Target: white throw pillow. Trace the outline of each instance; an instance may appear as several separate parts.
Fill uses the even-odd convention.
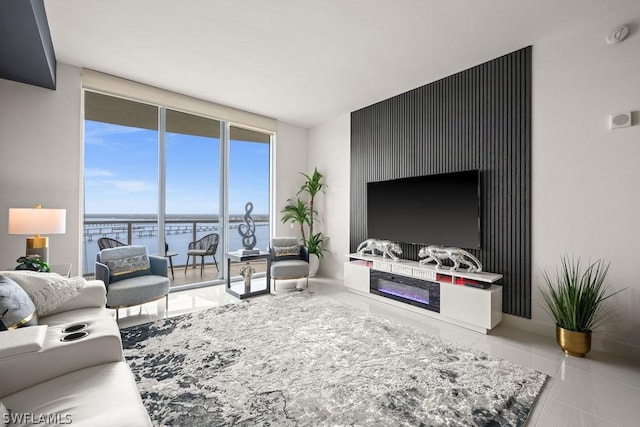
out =
[[[54,273],[45,273],[29,271],[5,271],[0,273],[11,279],[20,285],[29,296],[35,305],[38,316],[41,317],[57,313],[58,308],[62,306],[66,302],[79,294],[79,289],[86,285],[86,280],[81,277],[66,278]]]

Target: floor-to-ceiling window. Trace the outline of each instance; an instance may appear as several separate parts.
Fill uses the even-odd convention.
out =
[[[270,154],[270,135],[254,131],[231,126],[230,133],[228,178],[228,192],[230,223],[230,232],[229,249],[233,251],[243,248],[242,235],[238,230],[243,231],[247,228],[245,217],[249,214],[253,220],[255,242],[248,238],[247,244],[255,244],[255,248],[266,250],[269,242],[269,190]],[[245,223],[245,227],[240,226]]]
[[[165,157],[165,238],[169,252],[178,252],[173,261],[182,267],[187,261],[187,249],[190,242],[195,242],[210,234],[216,234],[219,241],[222,210],[220,206],[221,198],[220,121],[168,109],[166,110]],[[215,252],[217,261],[222,261],[223,247],[219,243]],[[179,274],[176,283],[191,282],[194,278],[186,278]],[[218,278],[219,267],[211,271],[206,278]],[[206,257],[205,262],[213,262],[213,257]],[[191,257],[192,267],[195,258]]]
[[[234,251],[242,248],[246,245],[255,245],[254,249],[266,250],[269,243],[270,218],[269,189],[270,161],[270,135],[237,127],[231,125],[230,134],[228,176],[229,238],[229,250]],[[262,261],[252,264],[258,274],[266,271],[266,261]]]
[[[157,247],[158,159],[158,107],[152,105],[92,92],[85,92],[84,196],[85,216],[83,258],[83,274],[93,274],[96,254],[99,250],[97,243],[100,238],[104,237],[128,243],[145,245],[155,252]]]
[[[271,133],[245,129],[241,125],[86,90],[85,95],[85,168],[84,275],[92,274],[98,239],[108,237],[129,244],[145,244],[150,253],[164,255],[167,246],[174,266],[174,285],[223,279],[224,251],[241,249],[242,243],[238,228],[247,222],[245,216],[250,214],[255,227],[256,248],[266,249],[269,240],[270,160]],[[213,262],[213,257],[206,257],[205,273],[200,276],[200,269],[186,268],[188,244],[209,234],[218,234],[219,243],[216,253],[217,267]],[[238,273],[232,268],[230,275],[234,277]],[[247,206],[253,207],[250,213],[246,211]]]

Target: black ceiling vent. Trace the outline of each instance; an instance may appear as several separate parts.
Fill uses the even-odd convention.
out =
[[[56,60],[48,24],[43,0],[6,1],[1,0],[0,8],[0,78],[11,80],[52,89],[56,89]]]

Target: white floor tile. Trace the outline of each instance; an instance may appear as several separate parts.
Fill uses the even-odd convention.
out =
[[[635,426],[639,424],[640,416],[640,390],[600,376],[591,374],[581,370],[570,367],[566,360],[561,366],[552,388],[550,398],[607,421],[627,426]]]
[[[531,333],[505,326],[499,325],[486,336],[486,341],[504,344],[509,346],[514,347],[526,352],[529,352],[541,357],[556,361],[560,363],[564,356],[563,352],[558,345],[554,338]]]
[[[543,412],[551,390],[553,383],[553,378],[548,378],[544,385],[533,406],[532,411],[529,415],[527,419],[526,426],[535,426],[538,420]]]
[[[591,374],[600,376],[635,388],[640,389],[640,361],[634,360],[603,352],[596,351],[592,351],[584,358],[579,358],[566,356],[564,360],[566,365],[571,367]]]
[[[557,360],[553,360],[539,355],[534,352],[527,349],[523,349],[518,343],[510,343],[504,340],[495,340],[490,337],[481,337],[472,347],[491,356],[510,361],[545,374],[551,377],[556,377],[561,363]]]
[[[544,413],[540,417],[535,424],[528,424],[542,427],[603,427],[618,426],[621,424],[612,423],[554,400],[550,398],[545,405]]]

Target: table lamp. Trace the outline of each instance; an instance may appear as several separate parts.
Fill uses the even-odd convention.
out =
[[[66,223],[66,209],[43,209],[39,204],[34,208],[10,208],[8,218],[8,233],[14,235],[35,235],[32,237],[28,237],[26,241],[26,255],[39,255],[42,261],[48,262],[48,237],[42,237],[41,234],[64,234]]]

